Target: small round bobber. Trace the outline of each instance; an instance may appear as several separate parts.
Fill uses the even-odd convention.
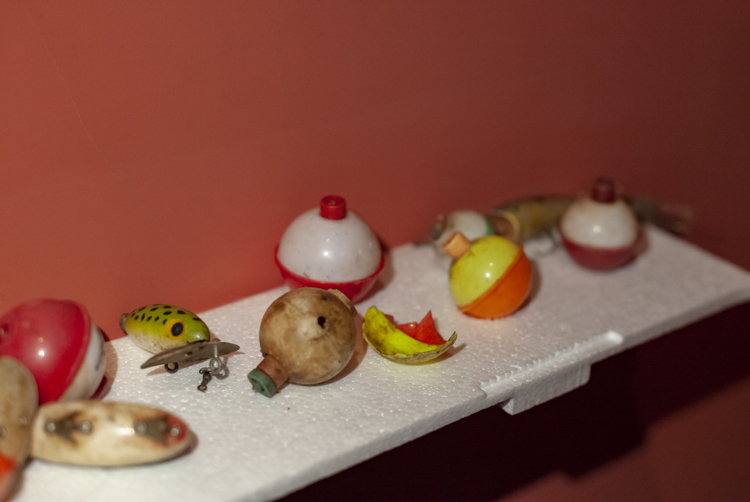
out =
[[[14,308],[0,319],[0,356],[10,356],[24,364],[32,373],[36,381],[40,404],[57,400],[77,400],[90,398],[100,385],[105,369],[105,360],[102,335],[98,327],[92,321],[85,307],[75,302],[50,299],[41,299],[24,303]]]
[[[299,288],[284,294],[272,303],[263,316],[259,331],[259,344],[264,358],[258,366],[247,375],[254,389],[267,397],[271,397],[288,381],[295,384],[310,385],[324,382],[336,376],[346,365],[353,355],[356,342],[355,307],[339,290],[323,290],[316,288]]]
[[[354,212],[347,210],[345,198],[331,194],[321,200],[320,207],[307,211],[294,220],[286,230],[276,250],[275,260],[289,288],[310,287],[339,290],[353,302],[363,298],[375,283],[384,266],[385,258],[378,238],[369,226]]]
[[[483,318],[500,318],[512,314],[523,304],[529,294],[531,283],[531,266],[521,246],[499,236],[486,236],[470,241],[458,231],[445,242],[444,249],[454,259],[450,271],[450,286],[453,297],[460,311],[471,316]]]
[[[559,229],[564,247],[573,260],[583,267],[596,270],[611,270],[627,264],[635,257],[640,231],[636,216],[628,204],[618,195],[614,181],[608,178],[600,178],[595,181],[589,196],[580,198],[571,204],[561,219]]]
[[[460,232],[465,235],[468,239],[473,239],[487,235],[493,235],[493,230],[486,218],[478,212],[467,210],[457,210],[446,215],[444,214],[438,215],[435,222],[431,228],[429,238],[435,252],[438,263],[446,268],[449,267],[452,259],[445,251],[443,247],[444,243],[456,232]]]

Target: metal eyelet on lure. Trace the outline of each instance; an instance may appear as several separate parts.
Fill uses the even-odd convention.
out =
[[[236,351],[240,349],[238,345],[216,340],[208,342],[201,342],[166,350],[152,357],[141,365],[141,369],[162,365],[171,373],[177,372],[178,363],[209,360],[209,365],[198,371],[204,377],[197,389],[203,392],[207,391],[207,385],[213,377],[221,380],[229,377],[229,370],[225,361],[220,357]],[[170,365],[174,365],[175,370],[170,370]]]

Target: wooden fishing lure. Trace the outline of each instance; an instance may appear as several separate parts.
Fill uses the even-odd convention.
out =
[[[163,410],[142,405],[117,402],[80,401],[49,403],[41,407],[33,424],[32,443],[32,456],[38,459],[57,463],[88,466],[123,466],[157,462],[172,458],[187,449],[190,445],[188,426],[179,418]]]
[[[247,375],[254,389],[267,397],[272,397],[285,382],[307,385],[322,383],[334,377],[344,369],[354,353],[357,333],[355,322],[356,310],[351,302],[340,291],[331,289],[326,291],[316,288],[299,288],[286,293],[275,300],[265,312],[259,328],[259,340],[261,352],[264,358],[258,366]]]
[[[553,229],[574,199],[572,196],[544,195],[546,196],[534,196],[509,202],[494,208],[486,217],[495,234],[517,243],[521,243],[529,239],[537,237]]]
[[[120,327],[138,346],[154,354],[192,343],[210,340],[210,332],[206,324],[195,314],[185,309],[166,304],[152,304],[137,309],[127,314],[123,314],[120,319]]]
[[[38,406],[37,388],[34,377],[28,369],[16,360],[10,357],[0,357],[0,375],[2,375],[2,384],[0,384],[0,501],[5,501],[16,483],[25,464],[31,445],[31,425]]]

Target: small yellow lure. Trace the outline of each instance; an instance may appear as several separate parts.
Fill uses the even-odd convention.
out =
[[[120,319],[120,326],[123,332],[131,338],[135,344],[151,353],[157,354],[165,350],[197,342],[210,341],[210,332],[206,324],[195,314],[185,309],[165,304],[152,304],[137,309],[129,313],[123,314]]]

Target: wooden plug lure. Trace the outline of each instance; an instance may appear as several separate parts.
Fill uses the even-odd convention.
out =
[[[142,405],[117,402],[78,401],[49,403],[40,407],[32,429],[32,457],[50,462],[86,466],[124,466],[158,462],[174,457],[187,449],[190,445],[188,426],[179,418],[163,410]]]
[[[0,374],[3,380],[0,386],[0,501],[6,500],[16,483],[24,466],[31,447],[31,425],[38,406],[37,388],[34,377],[26,367],[16,360],[10,357],[0,357]]]
[[[128,314],[123,314],[120,319],[120,326],[123,332],[133,340],[135,344],[147,351],[156,354],[165,350],[183,346],[193,343],[206,341],[210,340],[210,332],[206,324],[195,314],[185,309],[165,304],[152,304],[137,309]]]
[[[203,377],[202,383],[198,386],[198,390],[205,392],[212,377],[223,379],[230,374],[226,364],[220,357],[229,353],[239,350],[239,346],[217,340],[212,342],[209,328],[197,315],[185,309],[166,304],[153,304],[139,308],[128,314],[123,314],[120,319],[120,328],[140,347],[156,355],[145,362],[140,368],[146,368],[163,364],[170,374],[178,370],[180,362],[200,361],[209,359],[209,366],[200,370]]]

